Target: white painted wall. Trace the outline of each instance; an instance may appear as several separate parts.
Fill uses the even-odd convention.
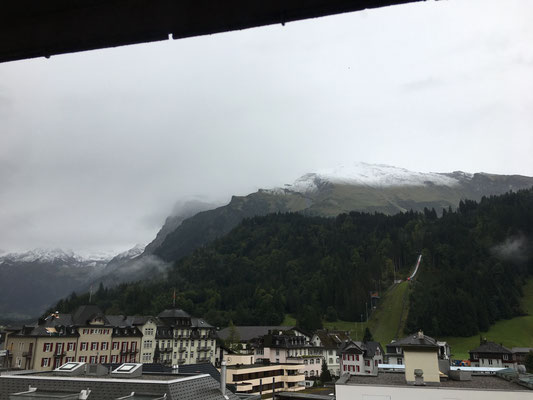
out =
[[[406,387],[395,386],[348,385],[347,385],[341,384],[336,386],[336,399],[339,400],[527,400],[533,399],[533,391],[528,390],[520,391],[486,390],[474,389],[440,388],[404,386]]]

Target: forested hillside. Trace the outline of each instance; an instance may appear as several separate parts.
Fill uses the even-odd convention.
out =
[[[135,283],[108,289],[101,287],[93,297],[94,302],[110,313],[155,314],[172,305],[174,289],[176,293],[176,305],[195,315],[204,317],[214,325],[225,325],[231,320],[236,324],[280,324],[285,313],[294,313],[303,327],[314,328],[320,325],[322,315],[334,313],[343,320],[359,320],[369,298],[369,291],[384,289],[391,284],[396,270],[396,276],[405,278],[421,250],[424,256],[421,269],[412,291],[411,306],[407,325],[409,330],[421,328],[431,335],[471,335],[496,320],[521,314],[519,300],[524,279],[533,271],[530,245],[533,225],[533,190],[526,190],[495,197],[483,198],[480,202],[462,201],[457,211],[446,210],[440,218],[434,209],[420,213],[408,212],[391,216],[355,212],[332,218],[310,217],[292,213],[276,214],[246,219],[227,235],[175,264],[164,281]],[[88,300],[86,295],[73,296],[57,304],[58,311],[69,311]]]

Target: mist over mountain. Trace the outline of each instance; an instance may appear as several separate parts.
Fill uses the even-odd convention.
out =
[[[111,259],[111,256],[101,254],[82,256],[71,251],[59,249],[35,249],[26,252],[5,254],[0,257],[0,320],[24,320],[38,315],[57,300],[70,294],[74,291],[84,291],[88,289],[91,283],[103,274],[108,263],[120,256],[123,261],[129,260],[135,252],[131,250]]]
[[[444,209],[457,207],[461,199],[480,200],[482,196],[495,195],[533,186],[533,178],[517,175],[499,175],[484,173],[468,173],[457,171],[450,173],[421,173],[391,166],[356,163],[352,165],[303,175],[293,183],[280,188],[263,189],[245,196],[234,196],[228,205],[201,212],[183,221],[171,232],[163,236],[158,234],[158,246],[150,246],[151,253],[160,257],[166,261],[173,261],[191,253],[195,249],[208,243],[226,234],[245,218],[264,215],[275,212],[301,212],[307,215],[326,216],[334,216],[348,211],[381,212],[389,215],[410,210],[421,211],[425,208],[434,209],[440,214]]]

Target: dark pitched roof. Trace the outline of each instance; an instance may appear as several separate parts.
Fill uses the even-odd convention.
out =
[[[380,343],[376,341],[369,341],[365,342],[354,342],[357,344],[365,351],[365,356],[368,357],[374,357],[378,348],[380,349],[381,354],[383,354],[384,353]]]
[[[487,341],[483,343],[478,347],[474,349],[469,351],[471,353],[503,353],[512,354],[512,351],[502,345],[492,342]]]
[[[105,315],[98,306],[92,305],[83,305],[76,310],[72,316],[72,321],[74,325],[78,325],[83,326],[88,324],[88,322],[96,317],[100,317],[104,320],[104,324],[109,325],[109,320],[108,322]]]
[[[131,326],[131,321],[128,320],[126,316],[120,315],[107,315],[106,317],[109,323],[115,327],[122,327]]]
[[[294,327],[288,326],[235,326],[236,331],[239,335],[241,341],[247,342],[253,339],[259,338],[269,333],[269,331],[285,331],[289,330],[294,329]],[[230,333],[230,328],[228,327],[219,331],[217,334],[219,338],[225,340],[229,337]]]
[[[344,343],[351,340],[347,332],[338,330],[317,330],[315,333],[319,338],[323,347],[328,348],[339,348]]]
[[[379,342],[373,341],[362,342],[358,341],[349,341],[344,343],[341,347],[341,352],[351,353],[356,354],[364,354],[364,357],[370,357],[370,358],[374,357],[378,347],[383,355],[383,350]]]
[[[201,318],[192,317],[191,320],[191,325],[192,327],[205,328],[213,328],[213,326],[208,323],[203,319]]]
[[[189,314],[183,310],[179,309],[166,309],[157,316],[160,318],[190,318]]]
[[[409,347],[430,348],[437,348],[439,347],[436,340],[433,338],[423,334],[422,332],[421,332],[411,334],[406,337],[391,343],[387,345],[387,347],[391,346],[392,347]]]
[[[353,341],[348,341],[350,342],[345,342],[341,347],[340,349],[341,353],[359,354],[363,354],[365,352],[364,351],[357,343]]]

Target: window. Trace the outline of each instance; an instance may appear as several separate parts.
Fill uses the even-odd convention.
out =
[[[91,350],[93,351],[97,351],[98,349],[98,342],[92,342],[91,345]]]
[[[359,372],[360,372],[360,367],[358,364],[356,367],[356,371]]]
[[[308,360],[306,358],[304,361],[304,365],[307,365],[308,364]]]
[[[194,352],[191,351],[190,356],[192,358],[194,358]]]
[[[321,362],[320,363],[320,358],[317,358],[316,360],[316,364],[320,364]]]
[[[134,342],[131,342],[131,350],[132,352],[136,351],[136,344],[138,343]]]
[[[81,351],[87,351],[88,346],[88,342],[82,342],[81,345]]]
[[[493,365],[493,360],[491,359],[489,359],[488,362],[489,365]]]
[[[378,365],[378,360],[374,360],[374,366],[377,367]]]
[[[113,355],[111,358],[111,362],[113,363],[117,363],[118,359],[117,361],[118,356],[117,355]]]
[[[106,351],[104,350],[108,350],[108,342],[102,342],[101,345],[101,350]]]
[[[90,356],[90,362],[91,364],[95,364],[97,359],[96,356]]]
[[[67,364],[69,362],[74,362],[74,357],[67,357],[66,360]]]
[[[508,360],[508,354],[504,354],[503,357],[504,360]]]
[[[403,362],[402,358],[397,358],[397,363],[398,365],[402,365],[403,363]]]
[[[41,367],[48,367],[50,364],[50,358],[43,358],[41,362]]]
[[[127,351],[128,345],[128,343],[126,342],[122,342],[121,350],[123,351]]]
[[[114,350],[118,350],[119,346],[119,342],[113,342],[112,345],[112,349]]]
[[[365,366],[370,366],[370,360],[365,360]]]
[[[100,356],[100,363],[107,363],[107,356]]]
[[[87,360],[86,356],[80,356],[79,358],[79,362],[86,362],[86,358]]]
[[[75,351],[75,344],[77,343],[73,342],[70,342],[69,344],[68,342],[67,351]]]
[[[44,343],[43,350],[45,352],[51,352],[52,350],[52,344],[50,343]]]
[[[359,361],[359,355],[356,355],[356,360]]]

